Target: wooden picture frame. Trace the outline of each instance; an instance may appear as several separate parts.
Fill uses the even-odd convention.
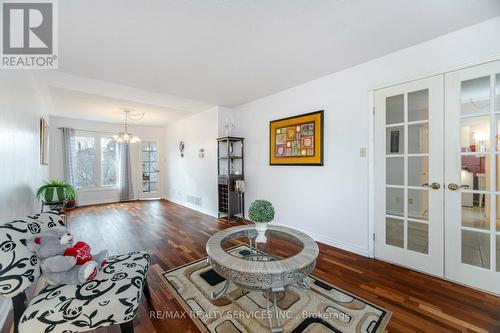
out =
[[[270,121],[269,156],[269,165],[309,166],[323,166],[324,154],[324,110],[313,112],[276,120]]]
[[[40,164],[43,165],[48,165],[49,163],[49,127],[47,122],[44,117],[41,117],[39,127],[40,125]]]

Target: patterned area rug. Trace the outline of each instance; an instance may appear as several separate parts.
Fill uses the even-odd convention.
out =
[[[210,297],[211,292],[220,290],[224,284],[225,279],[212,270],[204,258],[163,273],[165,283],[181,304],[186,312],[180,315],[191,317],[202,332],[219,333],[259,333],[269,332],[269,315],[266,309],[266,296],[264,292],[243,290],[231,284],[225,295],[220,299],[213,301]],[[278,303],[283,331],[295,333],[358,332],[383,332],[389,320],[391,313],[364,300],[343,291],[313,276],[309,276],[306,282],[310,285],[310,290],[305,290],[295,285],[287,287],[285,292],[278,294]],[[249,249],[245,244],[231,249],[234,255],[242,256],[249,253]],[[179,316],[180,314],[167,313],[160,316]]]

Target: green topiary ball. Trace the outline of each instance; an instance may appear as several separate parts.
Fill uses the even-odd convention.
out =
[[[263,200],[256,200],[250,204],[249,211],[249,216],[252,221],[256,223],[266,223],[271,222],[274,218],[275,213],[274,209],[272,205],[269,201]]]

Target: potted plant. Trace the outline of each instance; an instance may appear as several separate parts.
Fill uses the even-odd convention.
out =
[[[249,216],[251,220],[255,223],[258,234],[256,240],[256,241],[261,243],[266,242],[265,232],[267,229],[267,224],[273,220],[275,213],[274,209],[272,205],[269,201],[263,200],[256,200],[250,204],[249,211]]]
[[[47,203],[56,202],[60,202],[75,199],[76,195],[74,188],[69,184],[63,181],[55,179],[57,180],[48,181],[36,191],[36,196],[39,200],[43,200]]]

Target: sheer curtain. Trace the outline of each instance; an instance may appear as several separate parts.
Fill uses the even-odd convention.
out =
[[[62,135],[63,163],[63,169],[64,181],[71,185],[76,190],[76,185],[74,173],[74,162],[75,158],[74,143],[75,130],[71,128],[61,128]]]
[[[130,153],[130,148],[129,144],[119,143],[120,159],[119,167],[120,169],[120,178],[119,176],[120,184],[120,200],[125,201],[134,200],[134,195],[132,179],[132,175]]]

